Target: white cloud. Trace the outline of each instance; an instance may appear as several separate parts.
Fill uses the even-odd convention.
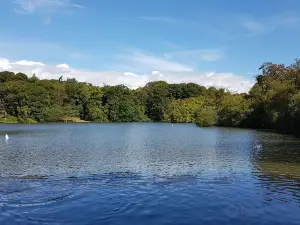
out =
[[[235,92],[246,92],[251,88],[255,81],[246,79],[244,77],[229,73],[223,73],[205,72],[189,70],[182,70],[180,66],[178,70],[152,70],[145,74],[141,73],[118,71],[95,71],[73,68],[66,64],[62,64],[54,66],[44,64],[38,62],[32,63],[29,61],[22,60],[21,63],[11,62],[6,59],[0,59],[0,70],[9,70],[15,72],[22,72],[30,76],[35,73],[40,79],[58,79],[62,74],[65,80],[67,78],[75,78],[80,81],[87,82],[100,86],[104,84],[111,85],[123,84],[131,88],[135,88],[143,86],[148,82],[151,81],[163,80],[169,83],[175,83],[192,82],[209,87],[210,86],[214,86],[220,88],[225,88]],[[169,68],[169,65],[163,69]]]
[[[46,10],[48,12],[53,12],[60,8],[83,8],[83,6],[77,4],[73,4],[70,0],[15,0],[14,3],[18,5],[18,9],[19,8],[17,12],[26,13],[33,13],[38,11],[42,11]]]
[[[2,58],[0,58],[0,71],[2,69],[3,70],[7,70],[11,69],[11,67],[8,59]]]
[[[223,53],[220,50],[216,49],[208,49],[206,50],[184,50],[165,53],[165,57],[169,59],[184,60],[188,60],[205,61],[217,61],[224,57]]]
[[[119,55],[119,57],[124,65],[125,63],[127,68],[128,67],[140,69],[141,69],[145,72],[154,71],[152,70],[173,71],[192,71],[193,69],[192,67],[173,61],[168,60],[162,57],[155,56],[137,49],[127,49],[124,54]]]
[[[200,32],[205,36],[216,37],[223,39],[227,37],[239,36],[252,35],[259,35],[281,29],[300,29],[300,17],[298,11],[285,11],[278,13],[274,13],[270,15],[255,16],[255,17],[249,14],[236,14],[225,12],[221,13],[217,11],[202,10],[195,16],[189,18],[191,19],[184,18],[161,16],[150,16],[138,17],[141,19],[146,21],[165,24],[178,27],[178,29],[185,29],[189,28],[189,34],[193,35]]]
[[[127,76],[133,76],[137,77],[138,75],[134,73],[130,72],[124,72],[124,75]]]
[[[31,61],[22,60],[20,61],[16,61],[14,64],[25,66],[31,66],[36,65],[43,66],[44,64],[43,63]]]
[[[261,17],[259,19],[255,19],[248,16],[245,16],[239,19],[241,22],[242,27],[249,31],[250,33],[255,34],[260,34],[272,32],[276,30],[289,29],[295,29],[300,28],[300,18],[298,14],[299,13],[288,12],[281,12],[283,13],[272,14],[271,16]]]
[[[60,64],[55,66],[58,68],[69,69],[70,69],[69,65],[65,64]]]
[[[243,24],[244,27],[251,32],[256,33],[258,34],[263,33],[267,30],[266,29],[264,25],[262,23],[250,20],[246,21]]]
[[[241,76],[236,75],[232,73],[225,73],[203,72],[199,71],[189,72],[171,72],[153,71],[151,76],[148,77],[150,81],[163,80],[169,83],[187,83],[191,82],[199,84],[208,87],[213,86],[219,88],[224,88],[229,90],[233,92],[248,92],[251,87],[253,86],[254,82],[253,80],[248,80]]]

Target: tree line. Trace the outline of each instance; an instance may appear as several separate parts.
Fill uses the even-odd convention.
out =
[[[135,122],[162,121],[178,123],[195,123],[200,126],[211,126],[215,125],[222,126],[274,129],[289,133],[300,134],[300,60],[296,60],[293,64],[286,66],[282,64],[264,63],[260,68],[260,72],[256,77],[256,83],[248,93],[239,94],[230,92],[224,89],[218,89],[214,87],[207,88],[194,83],[170,84],[163,81],[148,82],[144,87],[133,90],[123,85],[109,86],[100,87],[73,79],[41,80],[34,75],[30,77],[22,73],[16,73],[5,71],[0,73],[0,122],[34,123],[39,122],[60,122],[72,118],[77,118],[83,121],[102,122]]]

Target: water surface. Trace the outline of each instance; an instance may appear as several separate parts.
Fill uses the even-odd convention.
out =
[[[174,128],[170,124],[158,123],[134,123],[130,124],[57,124],[35,125],[0,125],[0,190],[0,224],[231,224],[300,224],[300,141],[289,136],[260,131],[228,128],[199,128],[191,124],[175,124]],[[4,137],[5,132],[11,137],[7,142]]]

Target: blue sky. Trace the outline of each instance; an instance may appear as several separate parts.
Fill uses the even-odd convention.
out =
[[[30,75],[35,73],[42,78],[56,78],[61,74],[97,84],[124,84],[134,88],[142,85],[151,80],[165,80],[171,83],[186,82],[195,82],[208,86],[224,87],[236,91],[247,91],[253,83],[253,78],[258,71],[260,65],[267,61],[290,64],[295,58],[299,57],[300,47],[300,5],[297,0],[254,0],[250,1],[230,0],[154,0],[150,1],[132,0],[124,1],[116,0],[1,0],[0,15],[1,34],[0,39],[0,69],[25,72]]]

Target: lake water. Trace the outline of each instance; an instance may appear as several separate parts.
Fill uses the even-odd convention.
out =
[[[153,224],[226,224],[230,225],[251,224],[300,224],[300,141],[289,136],[260,131],[228,128],[199,128],[191,124],[137,123],[129,124],[58,124],[36,125],[0,125],[0,224]],[[6,141],[4,136],[6,132],[11,138]]]

